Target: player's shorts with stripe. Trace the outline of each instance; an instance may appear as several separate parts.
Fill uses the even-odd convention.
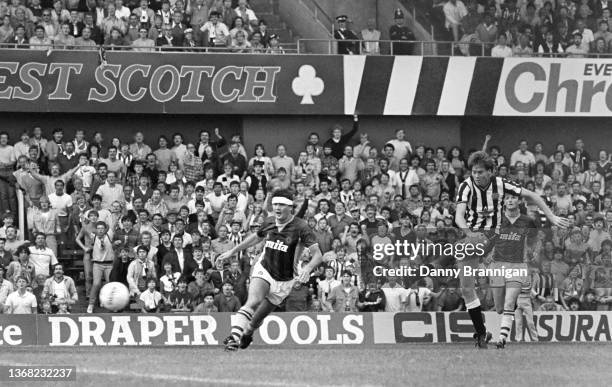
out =
[[[266,297],[271,303],[277,306],[281,304],[284,299],[288,296],[292,289],[295,282],[294,279],[287,281],[278,281],[272,278],[269,272],[262,266],[261,261],[260,261],[255,264],[252,273],[252,278],[260,278],[269,283],[270,287],[269,291]]]
[[[528,264],[523,262],[518,263],[512,262],[506,262],[494,261],[489,265],[489,269],[505,269],[505,272],[512,275],[511,277],[494,275],[489,276],[490,286],[493,287],[514,287],[529,288],[531,284],[530,276],[528,274]],[[517,269],[527,273],[527,275],[514,275],[511,273]]]

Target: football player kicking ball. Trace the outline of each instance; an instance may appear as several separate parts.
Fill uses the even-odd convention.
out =
[[[322,254],[312,231],[304,220],[293,216],[292,212],[293,206],[292,194],[286,190],[279,190],[272,195],[272,207],[274,215],[265,220],[257,233],[252,235],[230,250],[220,255],[217,259],[228,259],[243,250],[260,242],[265,239],[264,252],[253,268],[247,301],[232,318],[231,335],[224,340],[226,350],[234,351],[239,348],[244,349],[248,347],[253,339],[253,333],[261,324],[266,316],[272,312],[289,294],[296,280],[294,276],[296,257],[301,256],[304,248],[309,248],[312,257],[311,261],[304,267],[297,279],[301,283],[308,283],[311,271],[322,262]]]
[[[497,313],[502,315],[500,327],[500,334],[497,344],[497,348],[504,349],[511,328],[518,298],[522,290],[529,292],[531,287],[528,266],[525,259],[526,246],[529,238],[534,237],[537,231],[535,221],[526,215],[521,214],[519,210],[519,196],[509,193],[504,199],[504,214],[501,220],[500,229],[494,239],[493,260],[490,265],[489,269],[503,269],[510,270],[519,269],[527,275],[519,275],[509,278],[505,276],[491,276],[490,281]]]

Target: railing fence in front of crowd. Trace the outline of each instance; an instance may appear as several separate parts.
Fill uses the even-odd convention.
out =
[[[129,45],[72,45],[30,44],[0,43],[0,49],[37,50],[61,51],[66,50],[91,50],[120,51],[190,53],[231,53],[254,54],[293,54],[306,55],[310,54],[323,55],[350,54],[371,55],[390,55],[454,56],[491,57],[491,50],[496,46],[492,43],[473,42],[435,41],[407,41],[385,40],[344,40],[340,41],[333,39],[307,39],[299,38],[296,43],[283,44],[279,50],[262,50],[251,48],[219,47],[137,47]],[[513,56],[530,57],[563,58],[612,58],[612,53],[589,53],[585,54],[547,53],[530,52]],[[343,45],[343,49],[339,51],[339,45]]]

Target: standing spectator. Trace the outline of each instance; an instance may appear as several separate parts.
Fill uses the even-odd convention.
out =
[[[245,23],[245,25],[249,27],[250,31],[257,27],[258,20],[253,10],[247,7],[247,0],[238,0],[238,6],[234,10],[238,17],[241,17]]]
[[[409,42],[416,40],[415,36],[411,30],[404,25],[404,12],[399,8],[394,11],[394,18],[395,24],[391,26],[389,32],[390,40],[396,41],[392,43],[392,55],[410,55],[414,54],[414,44]]]
[[[407,299],[408,291],[402,286],[398,283],[396,277],[390,276],[388,278],[388,282],[384,284],[381,288],[385,296],[385,312],[401,312],[405,309],[403,306]]]
[[[343,271],[341,279],[341,284],[333,288],[327,298],[327,303],[332,306],[334,312],[357,312],[357,303],[359,299],[359,291],[357,287],[351,283],[352,277],[352,273],[348,271]]]
[[[0,214],[9,211],[14,214],[17,213],[17,200],[14,181],[13,169],[16,161],[13,146],[8,144],[9,137],[7,132],[0,132]]]
[[[91,254],[93,283],[91,288],[87,313],[93,313],[94,309],[94,305],[98,297],[98,294],[101,287],[103,278],[108,282],[109,282],[115,256],[111,239],[108,233],[108,226],[103,221],[98,221],[96,224],[96,231],[93,238]]]
[[[22,277],[18,277],[15,284],[17,290],[9,294],[4,304],[4,314],[37,314],[37,301],[35,296],[30,292],[26,290],[27,282],[26,278]]]
[[[46,236],[39,232],[35,237],[35,244],[29,248],[30,261],[34,267],[37,276],[41,275],[47,278],[50,274],[50,267],[56,265],[58,262],[56,255],[50,248],[46,246]]]
[[[498,33],[497,25],[496,27],[493,16],[489,13],[485,13],[483,22],[478,25],[476,29],[476,35],[480,42],[484,43],[485,51],[485,56],[489,55],[491,51],[492,43],[496,41]]]
[[[358,118],[356,114],[354,117],[353,127],[351,131],[343,135],[342,132],[342,126],[338,125],[335,125],[332,130],[332,137],[324,143],[324,148],[328,146],[331,150],[331,155],[337,160],[343,157],[346,146],[350,140],[358,130]],[[292,173],[292,170],[287,172]],[[274,164],[274,157],[273,162]]]
[[[361,39],[364,41],[362,45],[362,54],[371,55],[380,55],[380,45],[379,41],[381,37],[381,32],[376,29],[376,18],[369,18],[367,22],[367,27],[361,31]]]
[[[140,23],[141,27],[147,28],[153,25],[153,21],[155,17],[155,13],[149,6],[149,0],[140,0],[139,7],[133,9],[132,14],[136,15]]]
[[[468,13],[466,8],[464,4],[461,0],[450,0],[443,5],[443,10],[445,17],[445,27],[452,32],[454,41],[459,41],[461,34],[461,28],[462,20]]]
[[[217,10],[210,12],[209,19],[200,29],[202,33],[202,42],[204,46],[215,47],[227,47],[231,43],[231,39],[228,27],[224,23],[219,20],[221,15]]]
[[[346,15],[341,15],[336,17],[336,20],[338,24],[338,28],[334,32],[334,38],[338,41],[337,48],[338,54],[343,55],[348,55],[359,54],[359,42],[356,41],[360,39],[353,32],[346,27],[348,18]]]

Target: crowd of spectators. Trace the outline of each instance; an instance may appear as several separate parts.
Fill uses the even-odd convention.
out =
[[[258,229],[270,210],[269,194],[279,188],[292,188],[295,193],[295,215],[306,219],[315,234],[325,259],[307,285],[294,287],[283,308],[289,311],[448,311],[464,309],[454,278],[373,275],[374,266],[452,268],[456,259],[440,251],[423,252],[417,256],[389,255],[375,261],[372,252],[389,243],[453,243],[463,236],[453,223],[457,185],[471,174],[465,163],[471,151],[410,143],[401,128],[379,148],[372,143],[355,116],[352,130],[334,126],[328,139],[324,129],[305,136],[300,154],[288,155],[284,144],[276,145],[272,156],[268,145],[258,144],[247,152],[239,134],[227,139],[217,130],[202,130],[195,139],[183,133],[149,139],[140,131],[129,141],[79,130],[69,136],[61,129],[54,129],[49,139],[38,126],[21,134],[19,141],[10,141],[7,133],[0,133],[0,210],[5,211],[0,229],[0,302],[7,313],[16,313],[37,306],[41,312],[67,312],[80,297],[89,297],[89,312],[93,311],[103,281],[121,281],[128,286],[139,311],[235,311],[245,302],[250,270],[264,248],[260,244],[224,262],[215,258]],[[545,155],[543,143],[520,142],[517,149],[492,145],[488,135],[482,145],[497,162],[497,174],[541,195],[557,215],[570,219],[570,229],[550,228],[545,217],[525,202],[520,210],[542,223],[535,237],[530,241],[525,258],[532,273],[532,288],[523,301],[537,310],[567,309],[609,310],[612,302],[612,164],[605,148],[591,155],[580,138],[570,147],[560,142],[553,153]],[[72,259],[63,252],[75,248],[84,251],[85,295],[57,262]],[[19,232],[15,189],[23,193],[27,207],[26,228]],[[478,278],[478,293],[485,310],[494,308],[487,278]],[[296,264],[298,271],[311,258],[305,253]]]
[[[444,27],[454,41],[464,43],[456,46],[455,54],[472,55],[490,55],[496,57],[529,57],[533,56],[585,57],[603,57],[612,52],[612,38],[610,13],[612,9],[607,0],[603,1],[582,0],[578,1],[566,0],[549,1],[537,0],[518,0],[492,1],[470,0],[465,3],[460,0],[448,0],[434,4],[434,14],[444,21]]]
[[[45,0],[10,0],[10,4],[5,0],[0,0],[0,46],[18,48],[28,48],[40,50],[57,49],[71,49],[88,50],[97,49],[101,45],[110,50],[130,50],[142,52],[158,50],[171,50],[194,51],[212,50],[220,52],[259,53],[281,54],[285,52],[281,46],[277,35],[269,32],[266,21],[258,18],[245,0],[99,0],[95,1]]]

